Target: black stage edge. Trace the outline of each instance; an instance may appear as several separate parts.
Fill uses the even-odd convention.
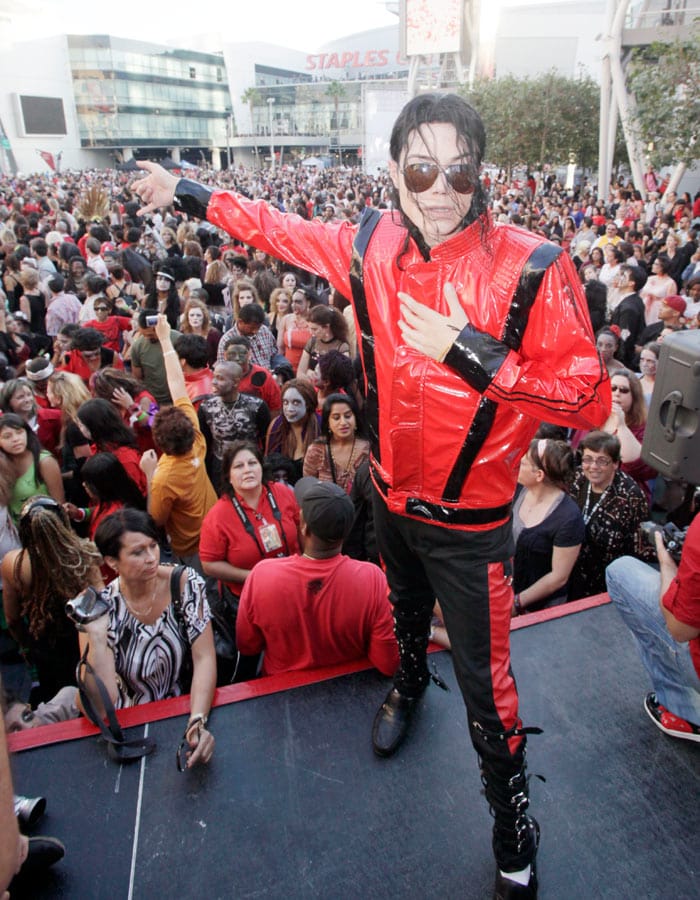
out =
[[[184,727],[186,700],[151,705],[162,719],[131,730],[156,736],[158,751],[146,760],[122,767],[109,759],[98,737],[38,747],[13,755],[15,790],[48,797],[48,814],[39,830],[60,837],[67,846],[66,859],[55,867],[44,884],[21,896],[36,898],[264,898],[350,900],[414,898],[490,898],[494,873],[490,844],[490,822],[448,653],[432,656],[451,692],[431,687],[424,698],[413,735],[395,758],[384,761],[373,756],[370,739],[372,719],[390,683],[373,671],[361,670],[304,685],[302,672],[287,680],[300,685],[268,694],[273,678],[218,691],[218,701],[251,699],[219,706],[210,718],[218,746],[210,768],[179,774],[174,755]],[[548,780],[531,779],[532,811],[543,826],[539,863],[542,900],[613,898],[693,900],[698,896],[700,757],[697,745],[666,737],[648,719],[641,703],[649,687],[632,638],[613,608],[600,598],[582,610],[515,631],[512,636],[513,667],[518,680],[523,722],[545,728],[542,736],[529,739],[529,769]],[[18,735],[11,740],[17,750],[27,735]]]

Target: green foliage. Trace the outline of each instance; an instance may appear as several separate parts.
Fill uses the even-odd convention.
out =
[[[261,100],[260,92],[254,87],[248,87],[241,96],[241,102],[247,104],[251,110],[255,106],[260,104]]]
[[[658,167],[683,162],[690,165],[698,156],[697,142],[700,135],[700,40],[669,43],[656,42],[633,52],[626,74],[628,89],[636,99],[636,112],[632,125],[654,165]]]
[[[510,76],[497,79],[480,79],[471,90],[462,87],[462,94],[478,111],[484,120],[487,136],[486,160],[509,170],[516,164],[540,167],[543,163],[564,164],[568,162],[570,152],[575,153],[577,164],[588,168],[597,163],[599,115],[599,86],[588,76],[571,79],[551,72],[534,78],[517,78]]]

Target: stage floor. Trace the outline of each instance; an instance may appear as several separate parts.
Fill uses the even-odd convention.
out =
[[[363,670],[309,683],[307,675],[256,682],[220,690],[210,723],[218,745],[211,766],[180,774],[174,756],[187,718],[181,714],[142,725],[158,743],[155,755],[123,767],[108,759],[103,742],[94,736],[22,750],[12,758],[16,791],[48,798],[48,813],[38,831],[63,839],[67,856],[31,894],[33,898],[264,898],[350,900],[414,898],[491,898],[494,874],[488,814],[448,652],[431,656],[451,690],[446,693],[432,685],[426,693],[411,738],[392,760],[374,757],[369,739],[373,717],[390,683],[375,672]],[[542,900],[697,898],[700,857],[700,754],[698,745],[667,738],[652,724],[641,705],[649,685],[630,635],[611,605],[601,605],[512,632],[512,653],[524,724],[542,726],[545,734],[529,738],[529,772],[547,777],[531,779],[531,810],[542,826],[539,867]],[[57,739],[90,731],[83,722],[40,730]],[[184,712],[183,700],[156,704],[158,716]],[[20,751],[38,732],[13,737],[12,746]]]

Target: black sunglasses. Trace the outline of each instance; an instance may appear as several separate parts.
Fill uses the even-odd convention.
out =
[[[404,167],[403,172],[406,188],[413,193],[421,193],[432,187],[441,171],[444,175],[450,187],[460,194],[473,193],[475,185],[471,177],[470,165],[463,163],[457,163],[443,168],[433,163],[423,162],[409,164]]]

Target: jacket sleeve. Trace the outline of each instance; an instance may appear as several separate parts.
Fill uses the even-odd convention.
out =
[[[176,188],[175,205],[184,211],[202,217],[233,236],[255,247],[328,280],[345,296],[351,296],[350,279],[349,275],[353,240],[357,229],[350,223],[324,223],[320,220],[306,220],[296,214],[279,212],[263,200],[253,201],[233,192],[215,191],[187,179],[181,179]]]
[[[508,322],[500,339],[480,331],[469,323],[460,333],[444,359],[445,363],[455,369],[477,391],[497,403],[506,403],[525,415],[554,424],[586,429],[600,427],[609,415],[611,404],[609,377],[595,346],[584,296],[570,261],[560,256],[546,271],[522,330],[522,340],[514,341],[508,336]]]

